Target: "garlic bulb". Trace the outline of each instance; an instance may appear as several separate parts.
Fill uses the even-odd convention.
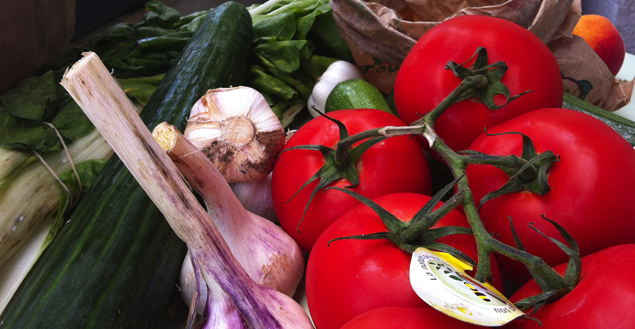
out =
[[[303,275],[305,263],[301,250],[295,241],[279,226],[268,220],[246,210],[223,177],[203,152],[202,153],[173,126],[163,123],[154,128],[153,135],[155,139],[172,160],[182,176],[189,184],[203,198],[212,222],[222,236],[232,254],[253,282],[289,296],[293,295]],[[204,283],[212,290],[213,280],[201,280],[196,278],[195,250],[190,248],[190,264],[187,258],[182,267],[180,279],[182,294],[188,304],[197,291],[202,293]],[[227,314],[234,314],[230,310],[226,308]],[[233,305],[231,301],[222,305]],[[208,302],[211,296],[207,295]]]
[[[184,134],[187,139],[204,152],[229,183],[261,180],[271,172],[277,156],[285,142],[285,134],[282,125],[261,94],[257,91],[248,87],[235,87],[210,90],[193,106]]]
[[[356,65],[346,61],[336,61],[330,65],[318,81],[314,87],[311,95],[308,100],[307,105],[312,116],[315,117],[320,116],[316,111],[324,113],[327,98],[337,84],[343,81],[355,78],[366,80],[360,69]]]

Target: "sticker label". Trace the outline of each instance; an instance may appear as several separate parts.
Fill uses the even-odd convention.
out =
[[[410,267],[410,282],[417,295],[434,308],[454,318],[477,325],[490,326],[502,326],[524,314],[491,285],[478,282],[465,273],[466,270],[472,270],[471,266],[446,253],[432,251],[425,248],[418,248],[412,255]]]

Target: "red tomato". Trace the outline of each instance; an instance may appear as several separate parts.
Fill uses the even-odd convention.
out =
[[[608,126],[589,115],[568,109],[543,109],[525,114],[490,129],[487,133],[519,132],[531,137],[538,153],[550,150],[560,157],[560,161],[554,163],[548,174],[548,183],[552,189],[543,196],[526,191],[504,195],[485,203],[481,210],[481,217],[488,231],[499,234],[501,241],[515,246],[508,219],[510,215],[521,240],[528,252],[541,257],[552,266],[566,262],[568,258],[556,245],[529,227],[532,222],[541,231],[551,237],[563,240],[557,230],[549,223],[541,218],[542,214],[564,227],[579,244],[581,255],[587,255],[617,244],[635,243],[635,219],[631,205],[635,197],[635,152],[630,144]],[[504,172],[490,165],[468,165],[467,175],[476,203],[486,194],[502,187],[510,177]],[[471,145],[470,149],[493,155],[522,155],[522,136],[509,134],[494,136],[482,135]],[[498,260],[504,277],[518,285],[524,284],[531,278],[523,264],[500,256]]]
[[[569,329],[592,328],[629,329],[634,328],[635,318],[635,274],[632,267],[632,261],[635,257],[635,244],[626,244],[612,247],[587,256],[582,258],[582,266],[581,279],[576,287],[568,294],[552,303],[544,305],[535,313],[529,316],[539,319],[543,326],[532,320],[516,320],[509,324],[508,328],[521,329]],[[533,279],[512,296],[511,300],[514,302],[543,292]],[[562,276],[565,272],[567,264],[562,264],[555,268]]]
[[[304,251],[309,252],[319,236],[331,223],[348,210],[361,203],[352,197],[334,190],[320,191],[314,197],[298,230],[298,226],[310,196],[318,181],[312,182],[295,195],[305,182],[323,166],[324,158],[321,152],[308,150],[292,150],[281,154],[274,168],[272,179],[272,193],[275,211],[283,229],[295,239]],[[430,194],[431,188],[429,167],[424,153],[417,141],[408,136],[392,137],[373,146],[364,153],[356,165],[358,169],[360,183],[353,191],[370,198],[389,193],[408,192]],[[404,122],[393,115],[379,110],[369,109],[337,111],[330,113],[331,117],[341,121],[347,128],[350,135],[371,129],[387,126],[404,126]],[[339,140],[339,131],[336,124],[323,117],[318,117],[303,125],[292,137],[286,145],[285,149],[300,145],[323,145],[333,148]],[[347,180],[341,179],[329,185],[343,188],[351,185]]]
[[[347,240],[333,241],[329,247],[328,242],[334,238],[388,231],[386,227],[377,214],[365,205],[360,205],[343,215],[320,236],[309,257],[306,275],[306,290],[309,309],[316,327],[320,329],[337,329],[358,315],[375,308],[392,306],[409,307],[427,307],[427,303],[417,296],[410,284],[409,273],[411,254],[402,251],[391,242],[386,240]],[[375,202],[404,222],[408,221],[430,200],[429,196],[410,193],[397,193],[374,198]],[[473,237],[465,235],[446,236],[439,241],[461,250],[472,259],[477,260],[477,250]],[[468,226],[466,219],[460,212],[454,210],[437,223],[436,227],[447,226]],[[500,287],[501,281],[495,261],[492,265],[495,286]]]
[[[432,110],[460,84],[461,80],[444,67],[450,61],[461,63],[468,61],[479,46],[487,49],[490,64],[503,60],[509,67],[501,82],[508,87],[512,96],[532,90],[499,110],[491,110],[475,99],[464,100],[452,106],[440,116],[435,125],[437,134],[454,150],[466,150],[472,141],[482,133],[485,127],[489,128],[526,112],[547,107],[560,107],[563,101],[563,86],[559,66],[554,56],[542,41],[526,29],[514,23],[500,18],[472,15],[466,15],[450,19],[436,26],[421,37],[402,63],[396,79],[394,92],[395,102],[400,118],[409,124]],[[504,97],[498,95],[496,99],[498,105],[504,103]]]
[[[379,308],[368,311],[354,318],[340,329],[391,329],[395,328],[402,329],[436,329],[440,328],[453,329],[470,329],[483,328],[482,326],[478,326],[454,319],[434,309],[430,308],[398,307],[387,307],[383,308]]]

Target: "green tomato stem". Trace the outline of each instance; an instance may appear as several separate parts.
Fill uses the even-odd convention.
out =
[[[354,143],[360,142],[367,139],[380,136],[379,132],[380,128],[369,130],[350,136],[339,141],[335,149],[335,162],[338,167],[343,167],[349,164],[349,151]]]
[[[456,180],[461,177],[457,184],[457,194],[462,194],[462,200],[461,204],[476,241],[478,253],[477,269],[475,279],[481,282],[485,282],[491,278],[491,255],[495,252],[525,264],[531,272],[539,276],[547,284],[549,288],[554,290],[565,289],[569,287],[565,279],[549,266],[541,258],[508,245],[494,238],[486,229],[480,217],[466,174],[467,165],[476,161],[468,155],[460,155],[450,148],[442,139],[438,138],[433,128],[434,122],[428,123],[429,116],[422,118],[427,124],[426,136],[433,136],[434,144],[430,147],[444,158]],[[510,157],[494,157],[482,163],[518,165],[518,161],[524,161],[523,159]],[[460,97],[460,94],[451,93],[442,103],[451,103],[450,97]],[[443,111],[434,114],[437,118]],[[438,106],[433,112],[442,107]],[[457,89],[461,89],[461,84]]]
[[[571,287],[566,280],[540,258],[525,251],[506,244],[494,238],[486,229],[482,221],[466,176],[466,169],[469,164],[481,164],[494,165],[504,170],[509,169],[510,176],[513,171],[527,164],[528,160],[515,156],[495,156],[470,153],[460,154],[451,149],[436,133],[434,129],[436,120],[451,106],[461,100],[466,94],[474,89],[487,87],[488,79],[484,74],[477,74],[467,77],[435,108],[423,117],[417,120],[407,127],[395,127],[391,126],[370,130],[344,138],[337,144],[335,158],[336,164],[346,164],[349,160],[349,151],[354,144],[363,140],[379,136],[388,137],[404,135],[422,135],[429,141],[430,147],[440,155],[449,167],[454,177],[457,181],[457,191],[452,199],[432,213],[428,219],[419,222],[403,232],[400,238],[404,241],[414,241],[422,229],[439,220],[453,209],[461,205],[463,209],[476,241],[478,253],[478,261],[475,279],[482,282],[492,279],[491,262],[492,253],[497,253],[525,264],[543,288],[555,291],[570,289]]]

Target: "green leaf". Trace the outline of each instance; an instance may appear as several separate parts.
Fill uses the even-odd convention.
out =
[[[129,97],[134,98],[142,104],[145,105],[151,96],[155,91],[165,74],[161,74],[150,77],[140,78],[119,79],[118,81],[124,91]]]
[[[193,18],[189,23],[183,24],[186,21],[182,18],[179,24],[181,24],[178,29],[179,32],[189,32],[194,33],[200,26],[205,18],[205,17],[207,13],[208,12],[204,11],[202,12],[194,13],[199,15],[197,16],[192,16]],[[191,15],[190,16],[186,16],[186,17],[190,17]]]
[[[304,40],[290,40],[257,45],[254,49],[254,53],[258,53],[270,60],[279,70],[290,73],[297,71],[300,65],[301,51],[304,48],[308,47],[308,41]]]
[[[253,88],[284,100],[289,100],[294,99],[298,96],[298,92],[283,82],[266,73],[262,67],[253,64],[249,71],[249,85]]]
[[[13,115],[20,118],[40,121],[45,120],[49,120],[52,114],[51,107],[57,98],[57,84],[54,78],[53,72],[49,71],[40,77],[31,77],[24,80],[15,88],[0,96],[0,100],[4,105],[7,111]]]
[[[130,71],[144,72],[145,68],[141,66],[132,66],[121,60],[116,58],[113,58],[104,60],[103,61],[106,66],[110,67],[112,72],[113,76],[118,77],[127,77],[130,75]]]
[[[134,35],[135,31],[135,30],[132,24],[124,23],[119,23],[115,25],[106,29],[102,34],[103,35],[126,35],[130,36]]]
[[[278,15],[282,13],[294,13],[298,17],[302,16],[314,10],[320,6],[329,3],[325,0],[289,0],[287,1],[282,1],[269,9],[265,13],[265,15]]]
[[[305,84],[301,80],[297,79],[289,74],[281,71],[276,68],[272,63],[265,58],[259,55],[255,55],[260,61],[261,63],[268,71],[273,77],[283,82],[292,88],[300,94],[306,102],[311,95],[313,87],[312,83],[310,87]]]
[[[179,28],[184,26],[201,17],[205,17],[210,11],[211,9],[209,10],[205,10],[194,12],[185,16],[180,17],[179,23],[177,25]]]
[[[138,27],[134,33],[134,37],[138,40],[146,39],[147,38],[158,37],[173,33],[173,31],[172,30],[164,29],[159,27],[151,26],[140,26],[142,27]]]
[[[104,62],[109,59],[115,59],[124,60],[129,57],[141,57],[141,52],[135,38],[129,35],[104,35],[91,39],[87,44],[87,49],[91,50],[99,55],[101,60]]]
[[[63,137],[66,143],[69,143],[76,139],[84,136],[92,132],[95,128],[91,122],[74,100],[69,96],[63,99],[59,106],[59,112],[51,122],[51,123]]]
[[[156,37],[152,37],[138,40],[138,45],[142,51],[154,50],[165,50],[169,49],[176,50],[182,50],[189,40],[193,33],[194,32],[179,32],[175,33],[171,33]]]
[[[297,27],[295,38],[301,40],[306,39],[306,37],[309,32],[313,26],[315,20],[318,13],[314,12],[312,12],[304,16],[303,16],[297,19],[296,23]]]
[[[291,40],[295,34],[296,28],[296,23],[294,15],[291,13],[287,13],[274,16],[256,16],[253,20],[254,41],[258,42],[261,41],[267,42],[278,41],[284,41]]]
[[[181,17],[179,13],[174,9],[165,5],[158,1],[152,1],[146,4],[146,9],[149,11],[145,13],[144,17],[145,23],[149,26],[156,26],[167,29],[171,29],[175,27],[179,22]]]
[[[339,59],[323,56],[313,54],[309,59],[301,60],[301,70],[305,71],[309,75],[313,78],[317,79],[323,75],[323,74],[331,64]]]
[[[339,33],[339,30],[333,18],[332,10],[321,15],[317,16],[308,37],[315,40],[318,44],[318,48],[321,46],[327,49],[334,56],[340,59],[352,62],[353,58],[347,42],[343,39]]]
[[[53,129],[37,121],[19,118],[12,115],[0,104],[0,147],[3,147],[28,151],[33,149],[45,152],[48,151],[57,151],[63,148]]]

